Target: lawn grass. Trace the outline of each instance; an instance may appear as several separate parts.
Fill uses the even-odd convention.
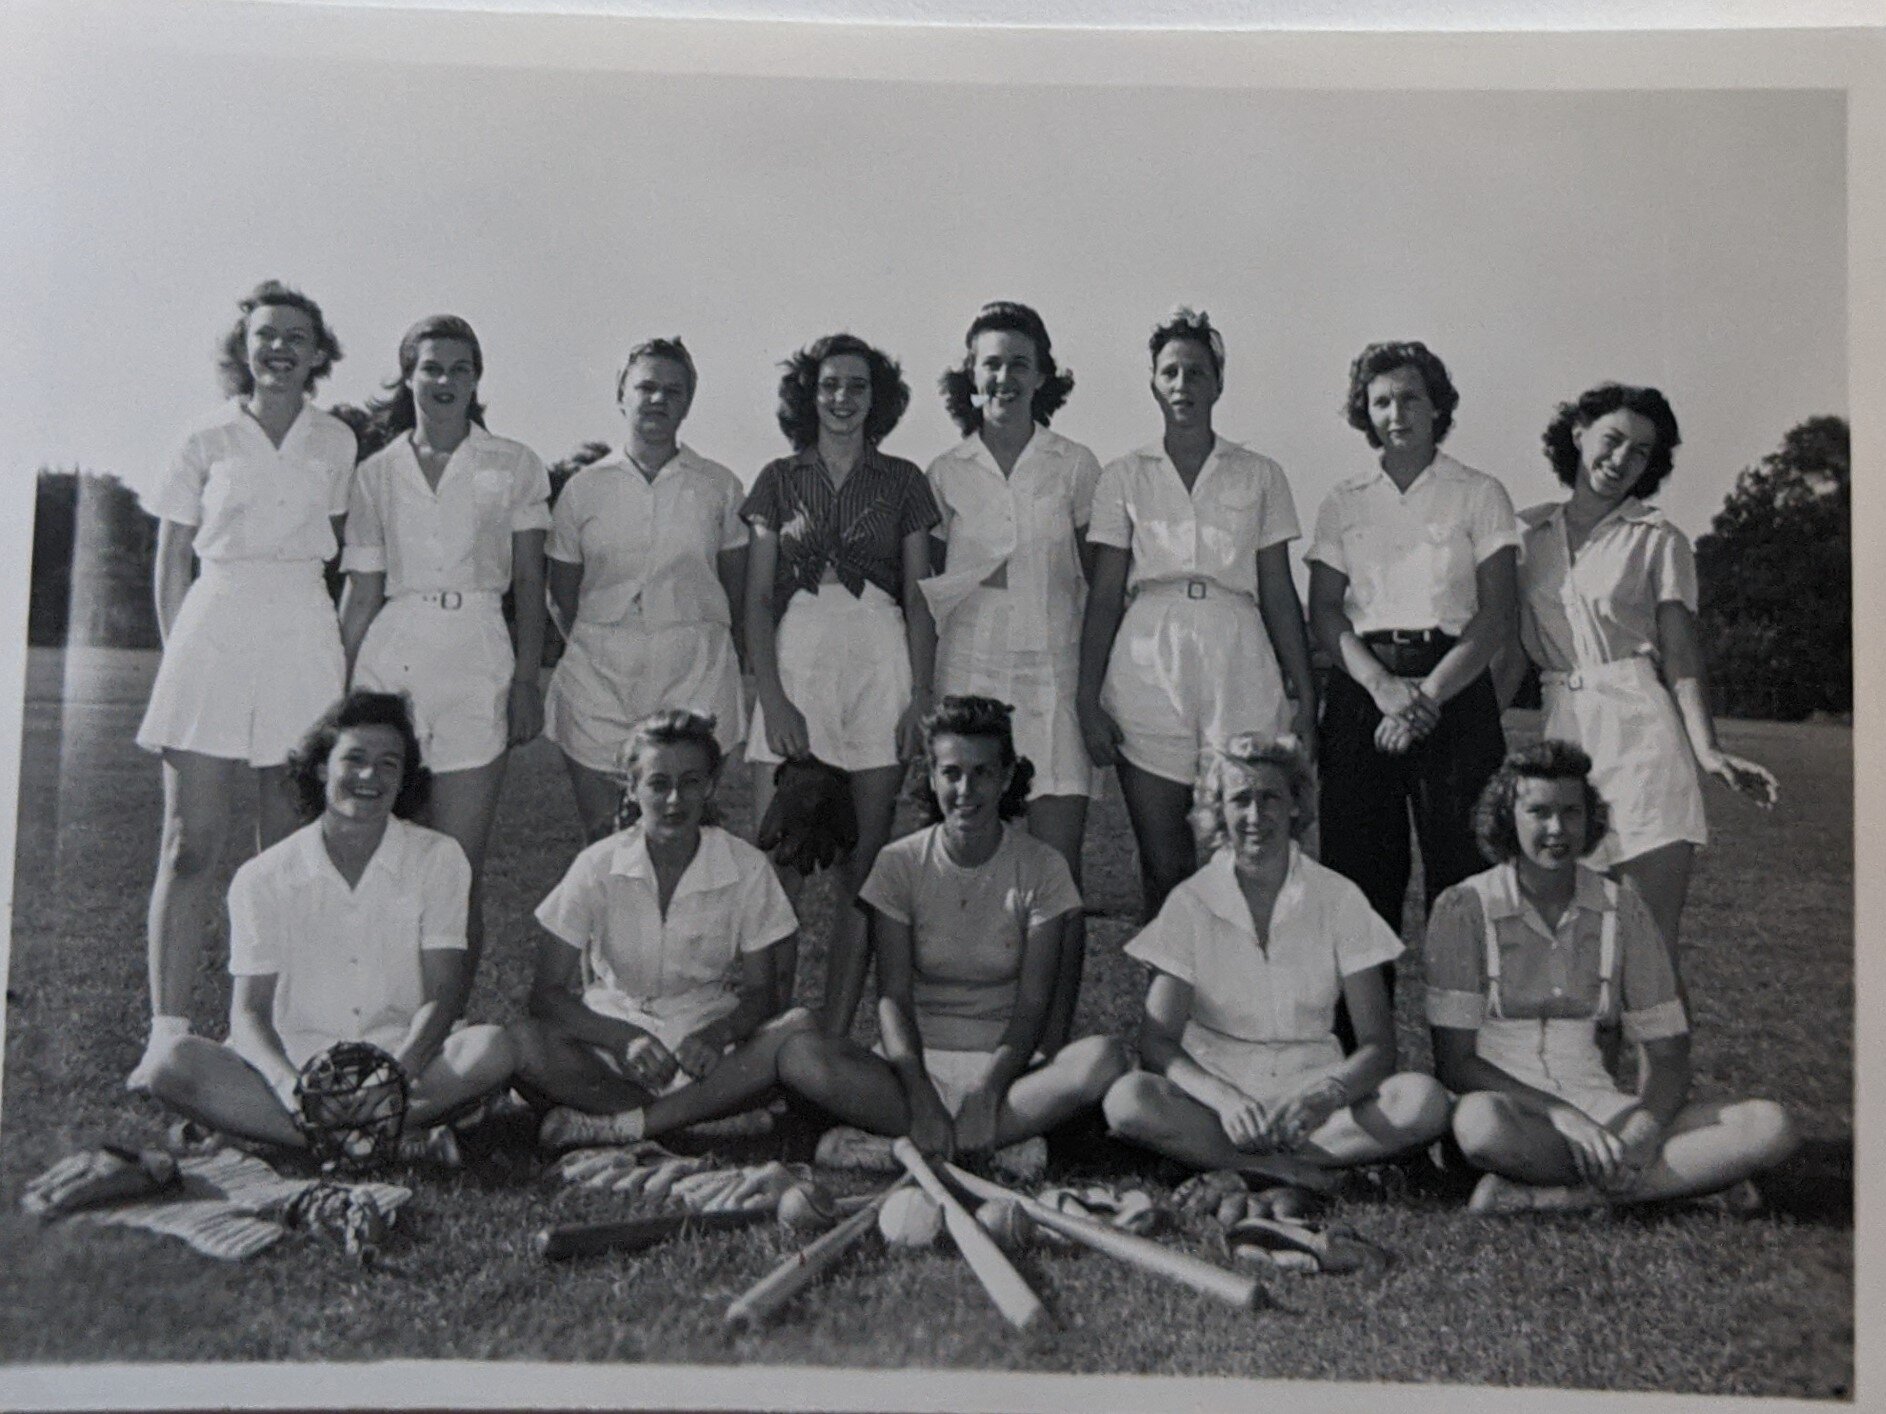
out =
[[[1698,1092],[1770,1094],[1791,1106],[1811,1144],[1768,1188],[1777,1213],[1747,1221],[1693,1209],[1520,1222],[1469,1220],[1455,1192],[1344,1199],[1339,1214],[1398,1255],[1383,1280],[1270,1278],[1271,1307],[1252,1316],[1228,1310],[1089,1254],[1029,1253],[1020,1263],[1047,1300],[1057,1328],[1022,1342],[1010,1336],[960,1261],[946,1252],[894,1257],[871,1245],[762,1334],[730,1338],[719,1327],[723,1305],[790,1249],[773,1228],[680,1241],[643,1256],[546,1267],[528,1254],[528,1234],[547,1223],[616,1214],[613,1200],[534,1178],[529,1157],[498,1152],[459,1176],[423,1176],[384,1266],[363,1272],[335,1250],[293,1243],[233,1269],[145,1233],[35,1225],[17,1212],[22,1183],[62,1154],[112,1135],[156,1135],[161,1115],[120,1090],[144,1031],[143,918],[159,815],[158,770],[130,743],[152,666],[147,656],[92,650],[31,656],[0,1146],[0,1359],[15,1361],[186,1360],[356,1360],[397,1357],[913,1366],[1470,1383],[1836,1397],[1851,1393],[1854,1335],[1851,1188],[1853,982],[1851,732],[1838,726],[1725,723],[1728,744],[1772,765],[1782,782],[1782,805],[1764,816],[1711,789],[1713,845],[1703,856],[1689,911],[1686,974],[1696,999]],[[487,905],[492,932],[472,1011],[486,1020],[513,1017],[527,982],[530,911],[576,850],[578,834],[555,750],[540,742],[514,756],[497,827]],[[1142,981],[1120,952],[1138,902],[1130,840],[1117,799],[1096,810],[1087,845],[1090,950],[1080,1029],[1128,1029]],[[227,995],[221,939],[197,982],[198,1029],[220,1034]],[[1399,994],[1405,1061],[1426,1064],[1416,961],[1406,962]],[[1056,1148],[1060,1161],[1090,1169],[1122,1158],[1094,1139]],[[745,780],[728,780],[731,823],[745,823]],[[807,912],[816,936],[830,905],[818,890]],[[1140,1182],[1163,1192],[1165,1173],[1142,1164]],[[1180,1240],[1210,1253],[1210,1235],[1190,1229]],[[816,950],[801,984],[817,986]]]

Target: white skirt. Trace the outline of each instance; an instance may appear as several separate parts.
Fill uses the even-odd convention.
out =
[[[1543,673],[1544,736],[1577,742],[1593,759],[1592,783],[1608,806],[1611,828],[1588,862],[1600,870],[1673,842],[1707,843],[1707,831],[1697,766],[1674,702],[1650,658],[1638,656],[1564,674]]]
[[[869,582],[859,598],[839,583],[828,583],[813,594],[802,589],[794,593],[776,634],[776,660],[785,697],[806,717],[810,749],[818,759],[848,772],[899,765],[895,727],[909,703],[912,683],[903,615],[893,599]],[[748,733],[747,760],[768,763],[780,760],[767,743],[762,705],[756,703]]]
[[[937,695],[980,695],[1008,703],[1013,709],[1012,725],[1017,752],[1035,765],[1032,796],[1093,796],[1096,772],[1086,750],[1075,705],[1078,677],[1077,645],[1044,653],[1016,652],[999,664],[976,652],[972,634],[956,630],[953,620],[942,636],[937,657]]]
[[[368,628],[355,665],[354,686],[410,695],[424,764],[435,773],[475,769],[496,760],[506,750],[509,730],[508,700],[514,655],[497,594],[467,592],[445,596],[402,595],[385,603]]]
[[[660,708],[681,708],[714,714],[717,724],[716,736],[724,752],[732,754],[744,737],[744,709],[738,663],[727,626],[702,623],[647,629],[630,620],[612,625],[578,621],[546,695],[546,736],[579,764],[597,772],[613,772],[617,753],[634,723]]]
[[[310,727],[342,694],[345,669],[337,616],[317,561],[213,561],[204,561],[199,578],[190,586],[166,643],[149,704],[135,739],[145,751],[176,749],[268,767],[282,765]]]

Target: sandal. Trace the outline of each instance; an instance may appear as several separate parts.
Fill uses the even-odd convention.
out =
[[[26,1185],[21,1206],[29,1213],[46,1220],[87,1208],[105,1206],[157,1194],[177,1185],[181,1181],[175,1157],[159,1148],[137,1149],[109,1142],[97,1149],[67,1156]]]

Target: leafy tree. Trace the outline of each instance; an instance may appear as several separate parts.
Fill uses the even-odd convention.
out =
[[[1815,711],[1846,713],[1852,709],[1851,628],[1850,434],[1845,419],[1822,414],[1789,429],[1779,449],[1743,471],[1708,533],[1696,545],[1702,605],[1701,626],[1710,652],[1713,706],[1724,713],[1797,720]]]
[[[41,469],[37,479],[28,641],[38,647],[77,644],[123,647],[155,647],[159,642],[151,591],[157,522],[142,509],[135,493],[115,476],[76,470]]]

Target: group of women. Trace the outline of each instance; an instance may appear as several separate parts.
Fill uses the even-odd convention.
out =
[[[1786,1154],[1787,1117],[1767,1102],[1691,1105],[1676,931],[1702,826],[1700,773],[1771,803],[1773,778],[1719,748],[1703,688],[1689,543],[1643,499],[1669,474],[1678,428],[1657,390],[1606,384],[1561,407],[1544,440],[1569,499],[1516,519],[1501,483],[1440,452],[1459,400],[1442,362],[1418,342],[1372,345],[1352,365],[1346,415],[1377,455],[1327,497],[1314,524],[1307,623],[1287,554],[1300,529],[1283,469],[1213,431],[1226,345],[1206,315],[1178,309],[1148,341],[1162,438],[1107,465],[1047,427],[1073,387],[1035,310],[1003,301],[980,310],[941,389],[966,439],[922,470],[880,450],[910,398],[896,363],[850,334],[822,338],[785,363],[777,419],[794,452],[764,467],[752,489],[679,442],[697,371],[679,339],[638,345],[621,371],[626,452],[577,472],[555,501],[537,457],[483,427],[480,343],[464,321],[439,316],[410,329],[359,468],[353,433],[307,400],[340,351],[314,302],[272,283],[245,299],[223,366],[236,409],[185,445],[159,499],[158,608],[167,646],[139,743],[163,754],[166,814],[150,923],[153,1032],[131,1083],[222,1127],[288,1142],[284,1087],[323,1007],[338,1040],[390,974],[409,1003],[376,1018],[441,1115],[500,1070],[542,1110],[548,1145],[618,1142],[735,1113],[780,1083],[844,1121],[820,1146],[829,1161],[881,1162],[888,1134],[1038,1169],[1046,1129],[1100,1102],[1115,1133],[1187,1162],[1319,1186],[1331,1170],[1427,1143],[1449,1127],[1488,1174],[1475,1202],[1497,1208],[1708,1191]],[[483,938],[479,881],[508,748],[543,731],[562,749],[589,845],[546,901],[528,1020],[455,1030]],[[743,741],[763,813],[777,762],[811,756],[844,774],[860,837],[844,861],[818,1014],[793,1007],[802,881],[714,822],[721,761]],[[1137,844],[1147,925],[1126,949],[1152,970],[1134,1069],[1114,1038],[1071,1038],[1085,946],[1078,882],[1087,807],[1102,768],[1115,767]],[[260,844],[232,891],[233,1051],[189,1038],[186,1010],[237,792],[251,773],[261,785]],[[1432,907],[1425,965],[1439,1079],[1397,1069],[1392,982],[1410,870],[1411,815]],[[365,889],[422,868],[400,801],[469,866],[456,922],[413,882],[404,943],[358,941]],[[1499,714],[1525,663],[1541,668],[1548,742],[1507,756]],[[905,763],[921,755],[934,826],[890,840]],[[1643,1055],[1636,1095],[1617,1089],[1600,1039],[1618,1026]],[[848,1038],[875,957],[881,1041],[869,1052]],[[332,923],[315,982],[288,985],[301,932]],[[567,644],[544,701],[537,695],[546,607]],[[339,616],[322,591],[321,565],[344,542]],[[284,807],[292,763],[306,826]],[[296,913],[293,885],[334,895]],[[1312,641],[1330,662],[1320,702]],[[1320,863],[1298,842],[1318,822]],[[757,686],[745,721],[741,662]],[[499,604],[514,598],[515,649]]]

